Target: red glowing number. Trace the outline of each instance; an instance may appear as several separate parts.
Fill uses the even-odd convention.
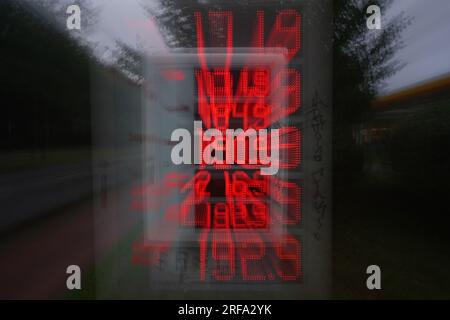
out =
[[[252,281],[275,280],[275,275],[271,273],[265,273],[264,260],[266,253],[265,244],[257,234],[252,233],[250,234],[236,234],[238,259],[240,259],[242,278],[243,280]],[[301,275],[301,247],[300,242],[290,235],[282,236],[281,241],[274,241],[274,247],[277,258],[275,262],[275,271],[279,278],[285,281],[296,281]],[[215,263],[212,275],[217,280],[223,281],[232,280],[235,276],[235,246],[229,231],[218,231],[212,233],[212,257]],[[206,278],[207,247],[208,230],[204,230],[200,237],[200,278],[203,282]]]
[[[234,244],[230,232],[226,231],[227,232],[214,232],[212,238],[212,257],[216,262],[215,268],[212,273],[216,280],[224,281],[233,279],[235,274],[235,269]]]
[[[299,278],[301,271],[300,267],[301,255],[301,247],[299,242],[293,237],[287,234],[281,242],[275,243],[275,251],[280,261],[280,263],[276,265],[276,270],[278,275],[282,280],[289,281],[297,280]]]
[[[301,246],[299,241],[289,235],[271,241],[273,251],[254,230],[267,228],[275,223],[294,225],[300,221],[300,203],[301,189],[297,184],[272,177],[261,176],[258,171],[251,177],[243,171],[224,172],[226,202],[210,203],[212,187],[207,188],[212,176],[208,171],[199,171],[194,178],[181,191],[191,189],[181,207],[180,214],[182,224],[204,228],[199,238],[200,256],[200,280],[205,281],[208,252],[208,239],[211,238],[212,278],[221,281],[229,281],[236,277],[236,259],[239,259],[242,280],[253,281],[273,280],[276,276],[283,281],[297,280],[301,274]],[[195,71],[198,100],[198,113],[205,127],[223,130],[238,126],[244,129],[265,129],[275,122],[297,111],[301,104],[301,78],[299,70],[287,69],[272,75],[270,69],[264,66],[243,67],[238,73],[230,69],[233,46],[233,14],[228,11],[208,12],[205,22],[209,27],[209,33],[204,37],[202,15],[199,11],[194,13],[197,33],[197,45],[200,68]],[[258,11],[251,45],[255,47],[281,47],[287,49],[287,58],[292,59],[301,49],[301,16],[296,10],[281,10],[276,16],[273,26],[266,40],[264,34],[264,11]],[[297,168],[301,162],[301,133],[296,127],[284,127],[280,129],[279,164],[280,169]],[[225,150],[226,156],[246,169],[253,169],[262,163],[250,161],[250,143],[233,138],[232,152]],[[226,48],[226,60],[223,67],[208,68],[204,50],[205,46]],[[256,138],[253,142],[259,151],[270,152],[270,135],[265,144]],[[273,258],[275,273],[267,272],[265,257]],[[276,105],[272,101],[272,95],[282,96],[285,103]],[[228,164],[214,164],[216,169],[229,169]],[[244,152],[238,148],[238,142],[246,148]],[[209,238],[210,227],[215,229]],[[242,234],[243,229],[249,229],[248,233]]]
[[[205,229],[201,234],[199,240],[200,258],[199,256],[200,262],[200,280],[205,282],[206,278],[206,267],[207,247],[207,242],[209,230]]]
[[[240,258],[241,263],[242,275],[243,280],[257,281],[266,280],[266,275],[261,270],[261,265],[262,259],[265,254],[265,246],[263,242],[260,237],[255,234],[250,235],[242,236],[238,240],[238,250]]]
[[[229,208],[227,204],[225,203],[217,203],[216,205],[215,203],[214,214],[214,228],[219,229],[230,229],[229,214]]]
[[[276,18],[274,27],[268,40],[267,39],[266,47],[280,47],[288,49],[288,57],[291,58],[300,50],[300,46],[301,42],[300,36],[301,18],[299,13],[296,10],[288,9],[287,10],[283,10],[278,14]]]
[[[232,227],[235,229],[246,229],[247,227],[248,219],[247,221],[248,212],[247,208],[245,204],[241,202],[237,202],[234,204],[234,208],[232,218]]]
[[[287,113],[290,114],[297,110],[299,107],[301,102],[300,99],[301,98],[300,93],[300,83],[301,79],[299,71],[294,69],[288,69],[284,72],[286,73],[284,78],[287,83],[280,83],[280,86],[285,89],[285,93],[287,97],[286,101],[288,102],[286,109],[285,107]]]

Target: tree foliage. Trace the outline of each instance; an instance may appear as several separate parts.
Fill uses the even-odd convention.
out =
[[[367,28],[366,23],[367,16],[366,11],[368,6],[376,3],[381,9],[382,17],[386,17],[393,0],[380,0],[376,1],[368,0],[334,0],[334,42],[333,46],[334,72],[333,84],[334,90],[334,113],[337,129],[350,126],[361,121],[371,102],[377,94],[385,79],[397,72],[402,66],[398,61],[393,59],[395,52],[402,46],[401,33],[410,21],[403,14],[393,17],[389,20],[382,18],[383,23],[381,30],[371,30]]]
[[[0,128],[2,132],[1,145],[2,149],[24,149],[41,150],[49,148],[90,143],[90,103],[89,70],[92,59],[90,50],[43,18],[40,11],[32,10],[26,3],[12,0],[2,0],[0,4],[0,81],[0,95],[2,99],[2,116],[0,120]]]

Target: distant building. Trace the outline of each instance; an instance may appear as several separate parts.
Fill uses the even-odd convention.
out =
[[[450,108],[450,74],[437,78],[425,81],[379,98],[374,102],[371,109],[373,113],[369,120],[356,130],[354,137],[358,144],[376,143],[381,141],[385,136],[390,134],[394,128],[404,121],[411,118],[418,111],[443,103],[448,103]]]

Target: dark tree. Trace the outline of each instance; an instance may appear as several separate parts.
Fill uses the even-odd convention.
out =
[[[402,15],[397,16],[388,21],[383,20],[382,30],[371,30],[367,28],[366,23],[367,16],[366,10],[369,5],[376,3],[380,6],[382,15],[387,12],[393,0],[381,0],[377,1],[365,0],[334,0],[334,80],[334,102],[335,112],[334,116],[338,126],[359,123],[368,107],[382,85],[384,80],[395,73],[402,67],[400,63],[392,58],[402,44],[400,34],[407,25],[409,20]]]
[[[123,73],[127,77],[132,80],[138,82],[142,80],[142,52],[137,48],[135,48],[121,41],[116,41],[116,48],[114,53],[115,57],[115,64],[119,71]]]
[[[41,152],[51,148],[85,145],[90,142],[90,106],[89,67],[93,59],[87,46],[81,44],[60,28],[56,28],[53,22],[48,20],[45,11],[37,10],[38,2],[31,7],[28,2],[19,2],[12,0],[2,0],[0,4],[0,70],[0,95],[2,99],[2,115],[0,119],[0,129],[2,133],[1,148],[5,150],[27,149]],[[44,2],[45,6],[50,2]]]
[[[363,167],[363,150],[354,143],[353,134],[362,122],[370,116],[370,105],[383,85],[383,81],[403,67],[399,62],[393,59],[395,52],[402,46],[401,33],[407,26],[410,20],[401,14],[392,18],[387,22],[384,18],[393,0],[381,0],[377,1],[365,0],[334,0],[334,11],[333,80],[334,96],[333,100],[334,108],[333,121],[334,137],[334,158],[335,172],[346,174],[350,171],[356,172]],[[366,21],[368,16],[366,12],[368,5],[376,4],[380,7],[382,16],[382,28],[378,30],[371,30],[367,28]]]

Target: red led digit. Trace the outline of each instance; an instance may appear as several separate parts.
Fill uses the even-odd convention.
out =
[[[249,93],[253,96],[258,97],[266,97],[269,93],[270,86],[269,85],[269,78],[270,80],[269,74],[267,69],[261,68],[256,68],[258,69],[254,69],[252,74],[253,76],[253,84],[252,91]]]
[[[298,128],[294,127],[284,127],[279,129],[280,136],[279,147],[279,151],[280,159],[279,167],[287,169],[291,168],[295,168],[299,166],[301,162],[302,137],[301,132]]]
[[[211,84],[214,87],[210,89],[210,97],[214,97],[214,99],[211,110],[213,122],[215,128],[224,130],[229,127],[229,121],[230,115],[232,108],[233,94],[232,90],[233,86],[232,81],[233,83],[231,72],[225,70],[217,69],[209,74],[212,78]]]
[[[227,102],[223,103],[217,103],[213,104],[212,113],[212,118],[215,129],[216,128],[220,130],[225,130],[230,127],[229,126],[230,113],[232,109],[232,103],[230,102]]]
[[[206,189],[211,179],[211,174],[206,171],[199,171],[194,177],[181,188],[181,192],[185,192],[190,189],[192,189],[180,205],[179,216],[180,225],[191,226],[195,226],[205,228],[209,228],[211,224],[211,204],[206,201],[210,195],[210,193],[206,191]]]
[[[268,177],[260,174],[260,171],[255,171],[251,179],[246,172],[238,170],[240,171],[235,171],[232,175],[232,179],[228,186],[227,192],[235,198],[239,200],[248,199],[249,195],[260,196],[264,196],[268,194]],[[250,195],[250,187],[252,191]]]
[[[238,85],[237,85],[235,98],[256,97],[262,98],[268,96],[270,92],[270,78],[269,69],[262,67],[255,67],[249,70],[246,66],[240,72]]]
[[[272,161],[278,161],[279,168],[286,169],[297,168],[301,163],[301,154],[302,138],[301,131],[295,127],[283,127],[278,129],[279,131],[279,142],[278,146],[279,154],[279,159]],[[255,142],[259,154],[263,153],[267,154],[266,150],[271,151],[271,136],[269,133],[266,138],[261,138],[261,136],[256,137]],[[245,158],[245,162],[242,167],[250,169],[255,168],[255,165],[249,164],[248,158]],[[249,147],[249,144],[245,140],[246,154]],[[260,166],[261,164],[259,157],[256,166]]]
[[[278,221],[283,224],[293,225],[299,223],[301,218],[301,196],[302,188],[295,183],[282,180],[275,177],[270,177],[271,194],[271,198],[275,200],[280,206],[284,210],[280,210],[273,206],[272,212],[272,216]]]
[[[209,20],[210,44],[211,47],[226,47],[226,54],[225,69],[228,69],[231,61],[231,56],[233,45],[233,16],[231,11],[218,11],[216,12],[209,12],[208,16]],[[202,12],[196,11],[194,14],[196,28],[197,42],[197,51],[201,67],[204,72],[208,70],[204,51],[205,45],[205,40],[203,30]]]
[[[209,128],[212,126],[211,121],[211,104],[208,98],[208,90],[210,90],[207,82],[211,80],[209,78],[207,75],[207,71],[196,70],[195,74],[197,85],[198,109],[197,111],[202,121],[207,128]]]
[[[258,10],[256,14],[257,19],[257,23],[255,32],[255,36],[256,40],[254,41],[255,45],[255,47],[261,48],[264,47],[264,11]]]
[[[272,121],[276,121],[295,112],[301,105],[301,79],[300,72],[295,69],[290,68],[282,71],[278,73],[275,77],[274,82],[275,90],[280,91],[281,89],[281,93],[285,98],[286,104],[279,106],[274,106],[274,111],[271,116],[272,117]]]
[[[207,69],[206,60],[204,50],[205,45],[204,41],[203,28],[203,24],[202,19],[201,12],[196,11],[194,14],[196,26],[197,44],[197,49],[199,60],[202,70],[206,71]]]
[[[204,197],[209,197],[210,193],[206,191],[206,189],[211,179],[211,175],[209,172],[205,171],[200,171],[194,176],[194,180],[195,184],[194,187],[195,193],[195,197],[200,200]]]
[[[248,191],[248,183],[250,179],[246,173],[242,171],[237,171],[232,174],[231,189],[231,193],[235,198],[240,199],[245,199],[247,195]]]
[[[252,179],[249,184],[249,187],[251,187],[254,195],[257,196],[266,196],[268,195],[269,187],[268,185],[269,181],[267,176],[265,176],[261,175],[260,171],[255,171],[253,174]]]
[[[279,277],[283,280],[288,281],[293,281],[298,279],[301,274],[301,246],[300,242],[293,237],[289,235],[285,235],[282,240],[275,243],[275,251],[279,261],[275,268]]]
[[[271,107],[266,101],[270,94],[271,89],[270,72],[266,67],[253,67],[251,70],[246,67],[241,70],[238,84],[235,96],[235,102],[232,106],[232,116],[238,118],[242,118],[242,128],[245,130],[249,128],[258,129],[263,129],[268,127],[271,122],[270,115],[271,111]]]
[[[262,259],[265,254],[265,247],[264,243],[261,239],[257,234],[251,233],[253,234],[238,235],[236,236],[238,249],[241,265],[242,276],[243,280],[254,281],[259,281],[266,280],[266,275],[264,274],[264,270],[262,270]]]
[[[224,69],[218,68],[213,71],[198,70],[195,72],[197,84],[198,106],[198,112],[206,127],[209,128],[213,126],[218,129],[225,129],[229,127],[229,120],[233,105],[233,81],[231,73]]]
[[[244,67],[241,71],[240,73],[239,80],[237,87],[237,89],[235,98],[242,97],[247,97],[249,94],[249,72],[248,68]]]
[[[199,228],[210,228],[211,224],[211,204],[208,202],[194,204],[188,199],[186,200],[180,206],[180,210],[179,217],[180,225],[189,226],[195,226]]]
[[[217,11],[213,12],[208,12],[210,37],[210,47],[223,47],[232,48],[233,44],[233,16],[232,12],[228,11]]]
[[[244,117],[244,129],[253,128],[257,130],[267,128],[271,124],[273,120],[271,116],[271,106],[264,101],[264,99],[260,99],[256,103],[249,104],[249,108],[247,108],[247,112]]]
[[[286,9],[288,10],[283,10],[277,15],[274,26],[265,47],[278,47],[287,48],[288,52],[288,58],[293,58],[300,49],[301,41],[300,34],[301,22],[301,18],[299,13],[295,10],[291,9]]]
[[[248,219],[247,221],[248,213],[247,208],[244,202],[237,202],[235,204],[234,202],[234,207],[232,212],[231,219],[232,227],[235,229],[246,229],[247,227]]]
[[[224,232],[220,232],[214,231],[212,237],[212,257],[215,261],[216,265],[212,273],[215,279],[223,281],[230,280],[234,278],[235,274],[235,253],[234,244],[231,235],[229,231]]]
[[[259,200],[254,200],[254,202],[251,207],[253,216],[250,220],[249,218],[248,226],[253,229],[264,229],[267,227],[268,223],[268,209],[266,204]]]
[[[206,191],[206,189],[211,179],[211,174],[207,171],[204,170],[197,172],[193,178],[183,185],[180,191],[184,194],[187,190],[194,189],[194,193],[195,197],[199,200],[204,199],[202,198],[207,197],[211,194],[210,193]]]
[[[207,243],[209,232],[208,228],[202,231],[202,232],[199,239],[199,243],[200,257],[199,256],[200,262],[200,279],[201,281],[205,281],[206,275],[206,268],[207,248]]]
[[[301,93],[300,87],[301,83],[300,84],[301,78],[299,70],[289,68],[286,72],[287,72],[287,84],[285,87],[287,97],[288,105],[287,110],[288,114],[290,114],[297,110],[300,106],[301,102],[301,97],[300,93]]]
[[[231,62],[231,56],[233,45],[233,16],[232,12],[228,11],[219,11],[215,12],[208,12],[210,31],[210,47],[226,47],[226,54],[225,69],[228,70]]]
[[[232,76],[230,71],[221,68],[217,68],[213,70],[215,71],[205,73],[211,80],[207,83],[209,87],[207,92],[209,96],[217,97],[218,100],[225,98],[231,100],[233,94],[232,90],[233,86],[233,81]]]
[[[230,221],[229,208],[227,204],[225,203],[216,203],[214,207],[214,228],[221,229],[229,229],[230,227]]]

